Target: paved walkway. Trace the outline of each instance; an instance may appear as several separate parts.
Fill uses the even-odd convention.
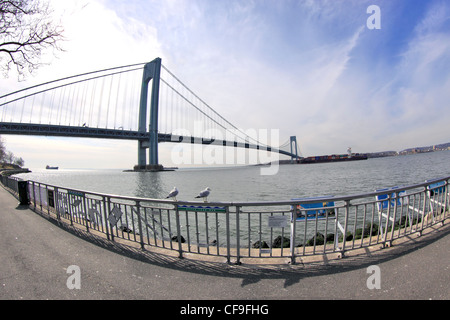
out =
[[[19,206],[17,200],[0,186],[0,299],[132,299],[193,300],[294,299],[450,299],[450,223],[429,234],[375,253],[321,263],[309,263],[277,266],[245,265],[236,266],[223,263],[181,259],[131,248],[94,237],[87,233],[48,219],[23,206]],[[368,289],[367,282],[372,273],[368,273],[368,266],[378,265],[380,273],[380,288]],[[79,266],[80,289],[69,289],[67,285],[77,272],[67,273],[69,266]],[[78,284],[75,280],[68,284]]]

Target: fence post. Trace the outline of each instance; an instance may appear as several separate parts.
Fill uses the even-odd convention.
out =
[[[422,232],[424,228],[425,213],[428,207],[427,204],[427,198],[426,194],[427,192],[426,187],[424,187],[423,194],[423,202],[422,215],[421,222],[420,235],[422,235]]]
[[[449,180],[445,181],[444,196],[444,210],[442,218],[442,226],[444,226],[444,223],[446,218],[447,212],[449,209],[450,205],[449,198]]]
[[[347,237],[348,223],[350,200],[345,200],[345,215],[344,228],[343,237],[342,248],[341,257],[344,257],[345,253],[346,237]]]
[[[227,263],[229,264],[231,263],[230,250],[230,233],[229,216],[229,206],[227,206],[226,209],[226,233],[227,251]]]
[[[71,201],[72,200],[72,196],[69,192],[71,191],[67,190],[67,210],[68,211],[64,212],[69,214],[70,224],[72,227],[73,225],[73,214],[74,214]]]
[[[291,211],[291,222],[290,241],[291,260],[291,264],[293,265],[296,264],[295,253],[295,240],[296,220],[296,211],[297,205],[293,205]]]
[[[240,213],[240,207],[238,206],[236,206],[236,241],[237,259],[235,264],[237,265],[241,264],[240,259]]]
[[[396,222],[398,205],[400,193],[395,191],[394,194],[394,202],[393,217],[390,241],[388,243],[388,247],[392,246],[392,243],[394,239],[395,226]],[[400,220],[399,223],[401,222]]]
[[[38,187],[39,199],[39,205],[41,213],[43,213],[42,196],[42,187],[40,183],[39,183]],[[34,181],[33,183],[36,189],[36,184]],[[50,215],[50,214],[47,210],[47,214]],[[37,195],[35,191],[35,196]],[[37,205],[34,206],[37,207]],[[35,200],[36,202],[36,199]]]
[[[136,209],[137,214],[138,222],[139,233],[141,249],[143,250],[145,249],[144,244],[143,238],[144,236],[142,226],[140,210],[141,210],[140,202],[138,200],[136,203],[137,211]]]
[[[181,236],[181,229],[179,213],[179,209],[178,204],[174,204],[175,208],[177,233],[178,248],[179,254],[179,258],[181,259],[183,258],[183,254]]]
[[[61,216],[59,208],[60,208],[59,203],[59,199],[58,188],[56,187],[55,186],[53,191],[54,193],[54,208],[56,213],[57,219],[57,220],[61,220]],[[50,202],[49,200],[48,203]],[[49,204],[48,205],[49,207]]]
[[[82,210],[84,218],[84,222],[86,223],[86,231],[89,232],[89,224],[90,222],[88,216],[87,201],[86,196],[83,192]]]
[[[34,210],[36,210],[36,196],[35,183],[34,181],[30,182],[32,183],[33,196]]]
[[[107,239],[110,240],[114,241],[114,237],[112,233],[111,237],[110,239],[109,225],[108,227],[109,222],[108,218],[109,210],[109,206],[110,205],[106,206],[106,201],[105,196],[102,196],[103,208],[104,219],[105,223],[105,227],[106,231]]]
[[[40,209],[42,213],[44,209],[47,209],[47,213],[50,217],[51,215],[49,205],[49,200],[48,185],[46,185],[43,188],[41,183],[39,183],[39,190],[40,208]],[[46,208],[43,207],[45,207],[44,202],[45,200]],[[44,195],[42,195],[42,192],[44,192]],[[42,199],[45,198],[44,200]],[[55,211],[56,212],[56,208]],[[56,215],[56,213],[54,214]]]

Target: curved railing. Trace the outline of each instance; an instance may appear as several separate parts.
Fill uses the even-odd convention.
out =
[[[178,201],[119,196],[72,189],[31,181],[22,181],[13,177],[2,177],[2,183],[15,193],[20,200],[35,210],[84,229],[88,232],[100,233],[109,240],[137,243],[142,248],[156,247],[177,251],[180,258],[188,254],[195,254],[224,257],[228,263],[239,263],[246,258],[288,258],[291,263],[296,263],[296,257],[334,253],[344,255],[346,251],[378,245],[390,245],[393,240],[416,233],[421,234],[424,229],[445,221],[449,216],[449,177],[440,178],[413,185],[384,189],[358,195],[318,197],[266,202],[217,202],[211,203]]]

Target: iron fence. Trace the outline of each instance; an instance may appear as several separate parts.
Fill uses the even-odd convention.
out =
[[[390,245],[393,240],[416,233],[420,234],[426,228],[445,221],[449,216],[449,176],[409,186],[382,189],[369,193],[345,196],[326,196],[285,201],[228,203],[218,202],[211,203],[178,201],[132,197],[104,194],[66,188],[33,181],[26,181],[27,204],[33,209],[70,224],[101,235],[112,241],[126,241],[138,244],[141,248],[154,247],[177,251],[180,258],[187,254],[196,254],[223,257],[229,262],[240,263],[242,258],[288,258],[291,263],[296,263],[297,257],[335,253],[344,255],[347,251],[379,244],[383,246]],[[19,197],[24,197],[20,190],[20,179],[5,176],[1,178],[1,183]]]

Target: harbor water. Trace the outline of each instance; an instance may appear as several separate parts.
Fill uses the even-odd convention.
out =
[[[20,178],[64,188],[102,194],[157,199],[164,199],[175,185],[180,190],[176,200],[189,201],[203,201],[195,198],[202,189],[208,187],[212,190],[208,202],[240,203],[249,202],[273,202],[301,198],[328,196],[350,196],[370,193],[378,189],[406,186],[422,183],[426,181],[450,176],[450,150],[436,152],[353,161],[315,164],[290,164],[280,165],[275,175],[261,175],[261,166],[252,166],[221,168],[185,168],[174,171],[158,172],[133,172],[118,170],[61,169],[57,170],[33,169],[31,173],[16,175]],[[263,243],[276,247],[275,240],[290,235],[290,224],[274,225],[271,217],[290,216],[291,207],[283,205],[273,205],[261,203],[256,207],[252,204],[240,206],[239,214],[236,206],[231,206],[229,218],[224,212],[183,211],[177,216],[175,210],[166,204],[154,206],[144,203],[141,212],[146,227],[140,232],[147,240],[154,239],[153,244],[163,239],[167,246],[173,246],[173,238],[178,232],[189,244],[189,250],[204,248],[211,250],[229,246],[244,248],[259,248],[256,254],[261,255],[263,251],[258,251]],[[342,204],[336,203],[336,212],[328,219],[306,223],[298,223],[294,243],[304,246],[319,233],[328,239],[330,235],[337,241],[340,235],[337,225],[346,226],[346,230],[354,233],[370,221],[382,224],[376,217],[372,206],[366,207],[354,201],[349,211],[348,222]],[[120,221],[111,224],[134,230],[141,230],[136,218],[134,204],[118,202],[101,205],[91,198],[87,203],[89,219],[102,228],[104,219],[101,208],[108,205],[108,216],[121,216]],[[58,207],[60,214],[71,214],[74,219],[87,213],[79,206],[69,206],[67,195],[62,192],[59,197]],[[412,196],[410,204],[421,207]],[[77,202],[77,193],[72,193],[72,201]]]
[[[206,187],[210,187],[212,191],[208,199],[211,202],[281,201],[296,198],[335,195],[333,196],[367,193],[377,189],[414,184],[450,175],[450,151],[440,151],[427,153],[334,163],[280,165],[276,175],[261,175],[261,167],[255,166],[220,168],[216,167],[202,168],[181,168],[175,171],[159,172],[127,172],[117,169],[92,170],[86,169],[67,169],[51,170],[30,168],[32,172],[18,175],[22,179],[40,182],[56,186],[100,193],[161,199],[166,197],[169,191],[175,186],[179,189],[178,200],[194,201],[197,194]]]

